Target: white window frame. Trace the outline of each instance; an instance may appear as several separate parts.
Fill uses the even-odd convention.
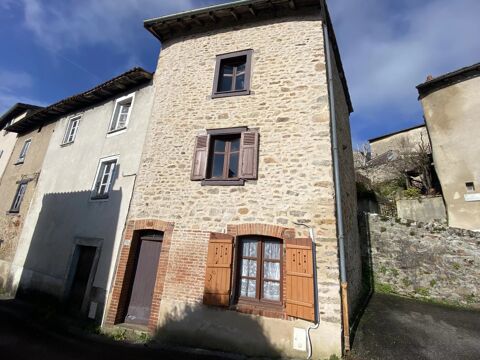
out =
[[[27,189],[28,182],[22,181],[24,182],[20,182],[17,188],[11,207],[9,211],[11,213],[18,213],[20,210],[21,205],[23,201],[23,199]]]
[[[127,130],[134,103],[135,97],[135,92],[116,99],[113,111],[109,125],[107,131],[107,136],[120,133]],[[116,124],[116,126],[113,130],[112,127],[115,122],[118,124],[118,118],[120,115],[120,109],[117,117],[116,115],[118,107],[122,105],[127,102],[130,102],[130,105],[124,127],[118,128]]]
[[[118,167],[119,163],[118,161],[119,157],[118,155],[112,156],[100,159],[97,168],[93,184],[91,190],[91,195],[90,199],[94,201],[103,200],[108,200],[111,191],[113,187],[114,180]],[[102,194],[98,194],[97,186],[96,185],[100,180],[100,176],[104,177],[105,173],[100,174],[100,172],[104,163],[112,162],[115,161],[114,167],[110,174],[106,184],[107,186],[106,193]]]
[[[25,159],[32,142],[32,139],[26,139],[24,143],[20,152],[19,157],[17,160],[16,164],[20,164],[24,163]]]
[[[74,143],[80,124],[80,121],[82,117],[81,113],[80,115],[76,115],[72,116],[68,119],[66,130],[63,138],[62,145],[66,145]],[[73,127],[73,125],[75,122],[77,126]],[[72,134],[72,130],[73,128],[73,132]]]

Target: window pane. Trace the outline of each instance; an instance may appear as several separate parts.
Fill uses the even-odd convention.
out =
[[[241,296],[245,296],[245,297],[247,296],[248,280],[249,279],[241,279]]]
[[[222,75],[219,81],[218,91],[220,92],[225,91],[231,91],[232,89],[232,82],[233,78],[230,76],[224,76]]]
[[[225,140],[215,139],[215,143],[214,150],[216,152],[225,152]]]
[[[212,168],[212,177],[221,177],[223,176],[224,156],[223,154],[214,154]]]
[[[233,68],[235,68],[231,65],[225,64],[222,65],[222,70],[221,74],[222,76],[227,75],[232,75],[233,73]]]
[[[255,240],[244,240],[243,243],[243,252],[242,252],[244,257],[257,257],[257,241]]]
[[[280,299],[280,283],[276,282],[265,281],[263,287],[263,298],[270,300],[279,301]]]
[[[245,88],[245,74],[240,74],[242,75],[237,75],[236,80],[235,86],[235,90],[244,90]]]
[[[242,276],[247,277],[256,277],[257,269],[257,262],[256,260],[252,260],[242,259]]]
[[[237,74],[240,73],[244,73],[245,71],[246,64],[244,63],[239,65],[238,64],[237,70]]]
[[[256,280],[248,280],[247,295],[247,297],[256,297]]]
[[[265,259],[268,259],[279,260],[280,258],[281,244],[277,242],[269,241],[265,241]]]
[[[240,138],[238,138],[231,141],[231,150],[232,152],[239,151],[240,147]]]
[[[280,263],[266,262],[264,262],[264,276],[263,274],[264,279],[276,280],[280,281]]]
[[[229,169],[228,176],[229,178],[233,178],[238,176],[239,154],[238,152],[230,155]]]

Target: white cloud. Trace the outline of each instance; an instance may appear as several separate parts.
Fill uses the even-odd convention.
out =
[[[476,37],[480,32],[480,22],[477,17],[480,12],[480,0],[426,0],[422,1],[412,0],[395,1],[375,0],[338,0],[330,2],[330,10],[333,20],[356,114],[368,119],[364,126],[379,124],[389,120],[382,117],[382,114],[394,113],[404,117],[406,121],[412,121],[411,117],[421,114],[415,86],[424,81],[428,74],[439,75],[480,61],[480,43]]]
[[[189,0],[162,1],[156,0],[87,0],[77,1],[73,0],[49,2],[38,0],[20,0],[23,2],[25,26],[32,31],[37,41],[50,50],[57,51],[66,48],[78,48],[83,45],[112,44],[125,51],[134,43],[135,26],[141,28],[143,19],[159,16],[165,14],[188,9],[197,6],[199,1]]]

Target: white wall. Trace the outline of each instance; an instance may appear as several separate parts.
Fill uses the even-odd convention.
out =
[[[14,262],[15,282],[21,289],[34,289],[57,296],[63,295],[76,240],[83,239],[95,239],[102,244],[98,266],[93,284],[95,292],[90,296],[103,303],[113,273],[117,254],[143,149],[152,103],[153,86],[149,85],[136,91],[127,130],[113,134],[107,134],[116,99],[134,91],[129,91],[111,100],[72,115],[83,114],[74,143],[66,146],[61,146],[70,115],[58,121],[46,154],[36,193],[24,226]],[[111,156],[118,156],[117,175],[108,200],[91,200],[90,196],[100,159]]]

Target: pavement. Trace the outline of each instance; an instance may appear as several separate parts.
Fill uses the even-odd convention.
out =
[[[474,311],[422,302],[397,296],[381,294],[374,294],[369,303],[361,319],[354,335],[354,341],[350,358],[354,360],[473,360],[480,360],[480,311]]]

